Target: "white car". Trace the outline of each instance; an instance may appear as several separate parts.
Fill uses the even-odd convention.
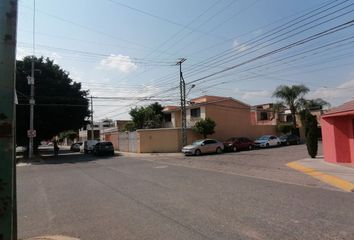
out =
[[[197,156],[206,153],[218,153],[218,154],[223,152],[224,147],[223,143],[217,140],[211,139],[205,139],[203,140],[199,140],[195,141],[190,145],[183,147],[182,152],[186,155],[195,155]]]
[[[85,141],[84,141],[82,145],[80,147],[80,152],[82,152],[86,154],[89,153],[93,152],[93,150],[95,146],[99,141],[95,140],[87,140]]]
[[[281,144],[281,140],[277,137],[273,135],[265,135],[259,138],[255,141],[255,146],[258,147],[264,147],[279,146]]]
[[[23,153],[28,149],[26,147],[22,146],[16,146],[16,153]]]

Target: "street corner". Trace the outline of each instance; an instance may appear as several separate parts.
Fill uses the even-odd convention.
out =
[[[35,237],[27,239],[23,239],[26,240],[80,240],[79,238],[75,238],[61,235],[55,235],[51,236],[45,236]]]
[[[323,158],[316,158],[314,159],[308,158],[303,159],[287,163],[286,166],[295,170],[303,173],[325,183],[346,192],[354,192],[354,168],[344,166],[336,164],[325,162]]]

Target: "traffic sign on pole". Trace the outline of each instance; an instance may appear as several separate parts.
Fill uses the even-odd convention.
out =
[[[27,132],[27,136],[30,138],[35,138],[36,136],[36,130],[28,130]]]

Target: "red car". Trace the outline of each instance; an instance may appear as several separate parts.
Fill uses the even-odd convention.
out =
[[[235,152],[239,150],[251,150],[254,146],[254,141],[251,140],[245,137],[233,137],[224,142],[224,149],[227,150]]]

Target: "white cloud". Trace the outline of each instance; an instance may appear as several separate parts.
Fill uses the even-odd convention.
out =
[[[242,52],[250,48],[251,46],[249,45],[240,43],[239,40],[235,39],[232,44],[233,48],[239,52]]]
[[[242,99],[243,100],[252,100],[262,98],[266,98],[271,97],[271,93],[267,90],[249,91],[241,90],[237,88],[236,87],[235,91],[237,94],[238,98]]]
[[[17,47],[16,52],[16,59],[18,60],[22,60],[25,56],[32,55],[32,53],[26,49],[21,47]]]
[[[341,84],[336,87],[321,87],[310,93],[308,94],[309,98],[321,98],[329,100],[329,101],[334,100],[338,98],[350,99],[353,97],[354,89],[354,79],[350,80]]]
[[[106,58],[101,60],[100,65],[100,67],[104,69],[117,70],[123,73],[127,73],[125,74],[135,71],[137,68],[137,66],[132,60],[129,56],[111,54],[111,55]]]
[[[50,59],[54,61],[54,63],[58,64],[58,60],[63,58],[62,57],[62,56],[56,52],[52,52],[49,57]]]

